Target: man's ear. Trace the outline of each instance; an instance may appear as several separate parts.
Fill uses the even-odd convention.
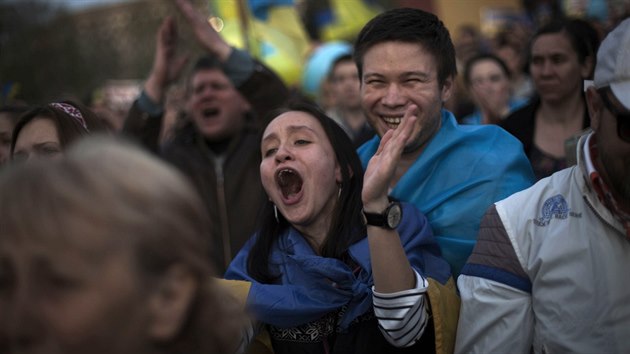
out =
[[[595,87],[592,86],[587,89],[586,94],[587,107],[589,114],[591,122],[591,127],[593,131],[598,131],[601,120],[601,116],[603,108],[603,103]]]
[[[441,99],[443,103],[449,100],[452,95],[454,87],[454,80],[453,76],[448,76],[444,81],[443,85],[441,89]]]
[[[592,55],[588,55],[585,59],[583,64],[581,64],[581,74],[583,78],[588,78],[592,73],[595,62],[595,57]]]
[[[156,288],[150,296],[149,301],[149,310],[151,317],[151,322],[149,323],[148,334],[150,338],[156,341],[165,341],[173,339],[178,333],[186,320],[189,314],[190,307],[196,295],[199,285],[193,274],[188,268],[181,265],[173,265],[166,272],[159,281]]]

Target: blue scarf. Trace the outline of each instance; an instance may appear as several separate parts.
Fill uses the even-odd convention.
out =
[[[451,266],[452,273],[456,277],[465,263],[475,243],[481,219],[487,209],[490,205],[532,185],[534,178],[530,164],[519,141],[500,127],[492,125],[477,126],[467,125],[458,125],[453,115],[446,110],[442,110],[442,120],[440,129],[427,145],[419,157],[402,177],[390,193],[393,197],[413,204],[426,215],[444,256]],[[381,139],[376,136],[359,148],[358,152],[364,168],[377,149]]]
[[[270,266],[273,272],[281,275],[275,284],[262,284],[250,277],[247,271],[247,259],[256,236],[250,239],[237,255],[230,265],[225,275],[225,279],[246,280],[252,282],[247,301],[247,307],[258,321],[278,327],[289,328],[308,323],[318,319],[346,305],[346,310],[339,324],[341,330],[347,329],[352,321],[372,309],[372,287],[374,283],[372,275],[367,236],[349,248],[349,255],[361,268],[357,273],[341,260],[318,256],[302,236],[296,229],[289,227],[274,244],[270,256]],[[411,265],[417,272],[425,277],[430,277],[442,283],[446,282],[450,276],[448,264],[441,258],[439,248],[434,239],[426,218],[413,205],[403,204],[403,219],[397,230]]]

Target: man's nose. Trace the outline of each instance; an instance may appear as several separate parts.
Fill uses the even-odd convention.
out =
[[[394,84],[390,84],[386,89],[385,94],[382,99],[382,103],[387,106],[399,106],[405,104],[405,99],[399,86]]]

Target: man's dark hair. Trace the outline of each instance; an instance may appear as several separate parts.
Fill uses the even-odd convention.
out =
[[[354,56],[359,72],[359,77],[362,77],[364,55],[371,47],[379,43],[391,41],[420,44],[422,48],[434,56],[438,69],[438,81],[441,87],[448,77],[454,77],[457,72],[454,46],[447,29],[439,18],[433,14],[419,9],[405,8],[397,8],[382,13],[372,19],[363,27],[356,40],[354,48]]]
[[[186,79],[185,88],[185,96],[189,98],[192,93],[192,81],[195,76],[199,71],[208,70],[215,70],[224,71],[221,63],[216,57],[208,55],[204,55],[199,57],[192,67]]]
[[[0,113],[5,113],[7,117],[11,120],[12,125],[16,124],[20,116],[28,111],[29,107],[25,105],[21,105],[17,104],[19,105],[8,105],[0,106]]]
[[[333,79],[335,69],[340,63],[350,61],[348,62],[353,62],[353,59],[352,54],[344,54],[333,61],[330,67],[330,69],[328,73],[328,79],[331,80]]]
[[[217,69],[221,70],[222,68],[220,61],[215,57],[213,56],[204,55],[199,58],[198,59],[193,66],[192,71],[193,74],[197,72],[197,71],[209,69]]]

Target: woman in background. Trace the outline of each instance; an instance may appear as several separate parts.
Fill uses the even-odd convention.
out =
[[[510,112],[524,105],[528,101],[521,99],[513,99],[511,94],[510,77],[510,71],[504,62],[496,56],[491,54],[481,54],[471,58],[465,65],[464,74],[464,82],[475,104],[476,108],[472,114],[467,116],[462,119],[462,124],[497,124],[503,120]]]
[[[95,113],[82,105],[71,101],[65,101],[51,103],[33,108],[20,117],[14,128],[12,137],[11,150],[12,159],[18,161],[25,161],[36,157],[41,158],[54,158],[62,156],[66,147],[80,137],[105,130],[105,126]]]
[[[514,112],[499,124],[520,140],[529,159],[538,180],[568,166],[567,161],[575,161],[575,147],[566,147],[570,141],[590,126],[590,120],[584,96],[583,81],[592,77],[596,53],[599,43],[595,31],[587,22],[575,19],[554,21],[540,28],[533,38],[530,47],[529,71],[535,85],[537,97],[533,98],[529,104]]]

